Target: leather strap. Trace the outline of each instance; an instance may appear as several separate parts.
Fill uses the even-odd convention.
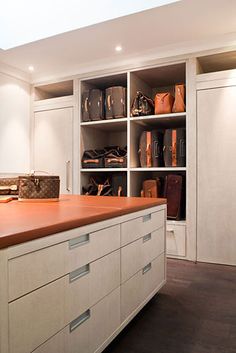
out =
[[[178,130],[174,129],[172,131],[172,166],[175,167],[177,166],[177,154],[176,147],[177,135],[177,131]]]
[[[151,133],[152,132],[148,131],[146,137],[147,135],[146,140],[147,138],[146,153],[147,167],[151,167],[152,166],[151,153]]]

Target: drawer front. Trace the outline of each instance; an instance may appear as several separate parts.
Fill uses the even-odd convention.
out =
[[[154,213],[148,213],[142,217],[139,217],[135,219],[125,222],[121,224],[121,246],[123,246],[129,243],[134,241],[139,238],[164,226],[164,210],[160,210],[162,211],[152,212]]]
[[[165,254],[163,253],[156,258],[152,261],[148,263],[137,273],[127,281],[121,285],[121,315],[122,323],[152,292],[165,280]]]
[[[24,353],[33,351],[37,347],[57,332],[63,327],[65,321],[64,316],[65,281],[64,278],[62,278],[19,299],[9,304],[9,331],[10,353]]]
[[[156,288],[161,285],[165,278],[165,256],[166,255],[162,254],[155,259],[151,262],[148,263],[143,267],[142,272],[142,277],[141,282],[142,280],[141,291],[141,301],[145,300],[155,289]]]
[[[167,255],[178,256],[186,256],[186,226],[184,225],[167,224],[166,239]]]
[[[88,308],[92,306],[120,285],[120,250],[118,250],[96,261],[86,265],[72,272],[67,276],[66,285],[65,309],[66,315],[66,324],[67,324],[78,316]]]
[[[105,255],[111,252],[120,248],[120,225],[117,225],[107,228],[91,233],[83,235],[70,241],[69,242],[69,250],[66,254],[66,271],[70,272]]]
[[[141,301],[141,294],[140,289],[142,274],[140,270],[138,273],[137,273],[127,281],[121,285],[121,318],[122,322],[138,307]]]
[[[160,254],[164,252],[164,246],[165,242],[164,235],[164,228],[159,228],[161,229],[156,230],[151,233],[148,233],[141,238],[121,248],[121,279],[122,283],[127,280],[146,265],[146,263],[150,262]]]
[[[33,351],[33,353],[64,353],[68,352],[66,348],[66,334],[65,329],[64,329],[51,338],[46,342],[40,346],[40,347]]]
[[[120,287],[113,291],[91,308],[87,309],[67,325],[63,330],[59,332],[40,347],[33,352],[36,353],[94,353],[113,333],[121,324],[120,315]]]
[[[91,315],[91,319],[89,333],[90,348],[90,352],[93,353],[110,337],[121,324],[120,313],[120,286],[94,306],[90,309]]]
[[[111,227],[87,234],[84,234],[67,242],[65,242],[37,251],[9,260],[9,302],[36,289],[64,275],[117,249],[120,247],[120,225],[116,225]]]

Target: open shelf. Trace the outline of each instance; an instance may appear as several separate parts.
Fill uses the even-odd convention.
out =
[[[164,114],[147,116],[133,117],[130,118],[130,121],[139,124],[143,126],[157,127],[164,128],[176,126],[182,126],[186,124],[186,113],[184,112],[182,113],[176,113]]]
[[[67,81],[60,82],[44,85],[42,85],[34,87],[34,101],[44,100],[54,98],[64,97],[73,95],[73,80],[69,80]]]
[[[198,62],[198,74],[201,74],[214,72],[227,70],[236,69],[236,51],[234,50],[235,51],[226,52],[215,54],[203,56],[197,58]]]
[[[121,119],[116,119],[104,120],[96,121],[82,122],[79,124],[83,127],[92,128],[94,128],[105,131],[124,131],[127,127],[127,118],[119,118]]]
[[[135,167],[137,168],[130,168],[130,171],[137,172],[149,172],[153,171],[167,172],[171,171],[172,172],[182,171],[186,171],[186,167],[158,167],[160,168],[150,167],[145,168],[139,167]]]
[[[104,172],[126,172],[127,170],[127,168],[86,168],[88,169],[82,168],[81,171],[83,173]]]

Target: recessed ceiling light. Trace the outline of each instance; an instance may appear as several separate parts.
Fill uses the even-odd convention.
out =
[[[32,72],[34,71],[34,68],[31,64],[28,68],[29,71]]]
[[[115,48],[115,49],[117,52],[121,52],[122,51],[122,47],[119,45],[118,44]]]

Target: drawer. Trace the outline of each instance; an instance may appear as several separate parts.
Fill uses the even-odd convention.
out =
[[[165,242],[164,235],[164,228],[159,228],[159,229],[147,234],[141,238],[121,248],[121,279],[122,283],[129,279],[131,277],[148,263],[158,256],[160,254],[164,252],[164,246]]]
[[[119,248],[120,246],[120,225],[116,225],[111,227],[77,237],[65,242],[9,260],[8,266],[9,268],[9,302],[40,287],[60,277]]]
[[[21,353],[31,351],[42,343],[51,336],[60,330],[84,311],[95,304],[101,299],[120,285],[120,249],[105,256],[74,271],[58,280],[39,289],[23,297],[16,300],[9,304],[9,317],[11,348],[10,353]]]
[[[142,272],[142,277],[141,296],[141,301],[145,300],[155,289],[161,285],[165,278],[165,254],[161,254],[155,259],[151,262],[147,263],[146,266],[143,267]]]
[[[61,329],[64,325],[64,315],[65,282],[64,278],[62,278],[19,299],[9,304],[9,344],[10,346],[9,353],[24,353],[33,351],[37,347]]]
[[[118,250],[96,261],[86,265],[70,273],[66,280],[65,313],[66,311],[66,325],[68,323],[88,308],[92,306],[105,296],[111,292],[116,288],[120,286],[120,250]]]
[[[139,217],[121,224],[121,246],[123,246],[129,243],[134,241],[139,238],[164,226],[165,217],[164,210],[160,210],[162,211],[152,212],[154,213],[148,213],[142,217]]]
[[[155,289],[161,285],[165,278],[165,254],[163,253],[156,258],[152,261],[148,263],[137,273],[127,281],[121,285],[121,315],[122,323]]]
[[[175,224],[178,222],[169,223],[167,222],[166,240],[167,254],[167,255],[174,256],[182,256],[182,257],[186,256],[186,225],[182,223],[178,224]]]
[[[120,325],[121,322],[120,317],[120,288],[117,288],[94,306],[86,310],[62,330],[34,351],[34,353],[94,353],[116,330]]]

